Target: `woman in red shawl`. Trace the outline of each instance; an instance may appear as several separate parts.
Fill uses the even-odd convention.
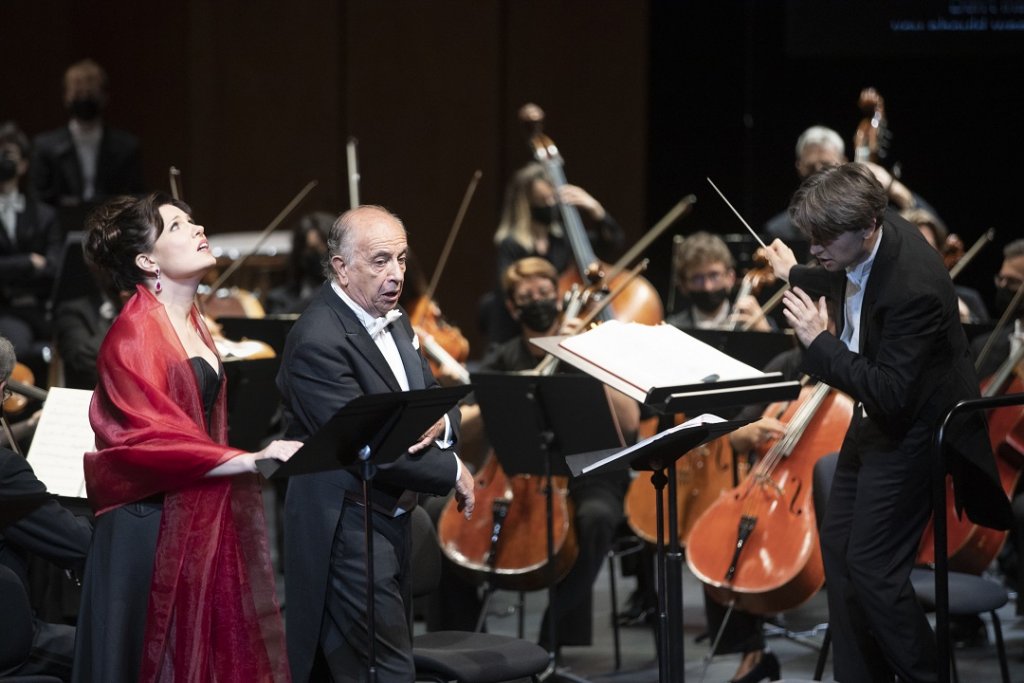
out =
[[[106,336],[97,361],[98,383],[91,405],[90,420],[96,435],[96,451],[85,454],[85,473],[89,500],[97,516],[95,539],[86,565],[73,680],[106,683],[121,681],[287,681],[288,673],[282,627],[267,544],[256,458],[287,459],[301,444],[276,440],[260,453],[248,453],[226,446],[225,386],[219,356],[193,301],[201,277],[215,263],[202,228],[193,222],[187,205],[159,193],[139,199],[125,197],[108,202],[89,218],[85,248],[87,260],[118,291],[135,291]]]

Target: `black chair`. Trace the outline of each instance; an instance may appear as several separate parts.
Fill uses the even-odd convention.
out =
[[[417,636],[413,640],[413,651],[417,680],[466,683],[498,683],[526,678],[538,681],[538,676],[549,667],[549,653],[538,645],[522,639],[495,634],[455,631],[438,631]],[[412,565],[415,569],[412,579],[412,590],[414,597],[424,596],[436,589],[440,576],[441,552],[435,530],[426,511],[420,506],[412,511]]]
[[[1010,683],[1009,674],[1000,620],[996,611],[1008,602],[1008,594],[1003,587],[979,576],[957,572],[949,572],[949,614],[953,616],[977,616],[988,612],[992,618],[1003,683]],[[822,457],[815,465],[813,479],[813,494],[816,514],[820,525],[838,458],[837,452]],[[911,581],[918,601],[926,611],[936,611],[935,571],[916,567],[911,574]],[[830,645],[830,632],[826,631],[825,637],[815,670],[814,680],[821,681]],[[952,665],[953,681],[959,681],[954,651],[950,650]]]
[[[16,671],[28,660],[32,648],[33,632],[33,614],[30,605],[28,595],[18,575],[6,565],[0,564],[0,603],[4,611],[4,633],[0,640],[0,683],[61,683],[59,678],[41,675],[16,675]]]

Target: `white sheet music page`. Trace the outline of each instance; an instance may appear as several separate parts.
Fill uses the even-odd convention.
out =
[[[583,468],[581,473],[586,474],[600,468],[610,461],[624,457],[645,447],[650,444],[677,432],[702,426],[708,424],[723,422],[723,418],[711,413],[704,413],[672,427],[657,433],[629,447],[608,456]]]
[[[38,479],[45,484],[49,492],[63,497],[82,498],[86,497],[83,464],[84,452],[95,450],[95,436],[90,424],[88,414],[93,391],[57,387],[49,389],[27,458]]]
[[[764,375],[759,370],[737,360],[670,325],[664,324],[654,326],[610,320],[584,333],[569,337],[560,342],[561,347],[583,358],[646,393],[653,387],[685,386],[721,380],[755,378]]]

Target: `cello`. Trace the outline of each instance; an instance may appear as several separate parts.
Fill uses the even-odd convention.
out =
[[[839,449],[852,415],[853,400],[820,382],[814,387],[804,387],[799,398],[786,407],[780,418],[787,426],[785,434],[770,446],[740,485],[721,494],[692,527],[687,548],[687,562],[692,572],[705,584],[708,594],[716,601],[755,614],[772,614],[787,610],[809,599],[823,586],[824,574],[811,495],[813,466],[821,456]],[[765,411],[765,415],[776,414],[781,406],[773,404]]]
[[[448,501],[438,522],[438,537],[444,554],[463,578],[473,583],[485,583],[490,588],[525,591],[543,588],[561,580],[574,564],[578,553],[573,525],[573,512],[568,496],[568,480],[563,477],[551,477],[552,503],[553,554],[549,559],[546,534],[547,478],[528,475],[507,476],[492,451],[475,479],[476,514],[469,520],[459,513],[454,500]],[[621,284],[583,319],[577,330],[582,331],[630,282]],[[546,356],[530,374],[545,374],[555,368]],[[631,279],[638,276],[639,266],[628,274]]]
[[[950,570],[979,575],[992,563],[1004,545],[1008,532],[984,527],[956,514],[951,477],[947,476],[947,545]],[[992,410],[988,414],[989,437],[1001,486],[1008,499],[1013,497],[1024,466],[1024,406],[1011,406]],[[982,383],[981,396],[990,397],[1024,391],[1021,365],[1024,361],[1024,344],[1002,362],[994,374]],[[933,523],[930,519],[919,546],[917,561],[921,564],[934,564],[935,558]],[[993,337],[999,334],[1003,326],[998,324],[992,333]]]

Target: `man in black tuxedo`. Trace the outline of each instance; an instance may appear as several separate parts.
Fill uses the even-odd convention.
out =
[[[410,322],[398,307],[408,249],[405,228],[398,218],[381,207],[363,206],[341,215],[330,230],[325,268],[328,279],[289,333],[277,381],[289,421],[287,437],[304,441],[326,423],[342,406],[360,395],[429,388],[437,385],[417,346]],[[354,471],[340,470],[293,478],[289,483],[285,506],[285,560],[288,652],[294,681],[323,680],[329,674],[334,681],[362,680],[366,670],[367,637],[365,563],[361,480]],[[373,502],[377,676],[379,681],[413,681],[410,608],[410,511],[416,504],[416,492],[446,495],[453,487],[467,515],[472,512],[474,483],[471,474],[450,448],[460,411],[453,409],[392,465],[382,467],[374,479]]]
[[[67,69],[64,79],[64,103],[70,117],[67,125],[41,134],[35,138],[32,162],[32,183],[39,199],[56,207],[73,207],[98,202],[115,195],[140,193],[144,191],[139,140],[130,133],[105,125],[101,116],[107,101],[107,74],[96,62],[86,59],[72,65]]]
[[[930,509],[930,476],[935,431],[948,410],[959,400],[978,396],[978,386],[958,311],[955,290],[941,259],[914,227],[887,209],[886,191],[864,164],[852,163],[824,170],[806,178],[792,198],[789,211],[795,225],[810,238],[810,251],[821,267],[797,266],[791,250],[778,239],[770,245],[769,256],[777,276],[789,281],[794,289],[785,295],[785,316],[806,348],[803,365],[805,371],[855,398],[854,416],[842,446],[821,532],[837,681],[891,681],[894,673],[905,681],[934,681],[938,677],[934,636],[910,584],[909,575]],[[983,418],[975,414],[954,424],[950,463],[958,500],[973,521],[996,528],[1007,528],[1012,520],[1008,502],[999,484]],[[829,301],[835,308],[838,337],[827,331]]]

